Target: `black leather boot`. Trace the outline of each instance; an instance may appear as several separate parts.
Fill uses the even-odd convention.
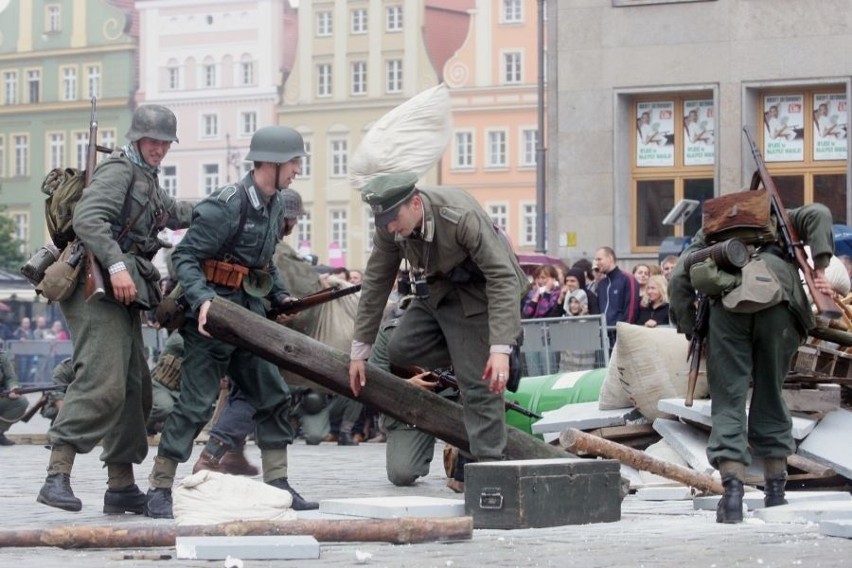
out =
[[[786,476],[781,478],[767,479],[766,478],[764,488],[764,503],[765,507],[772,507],[789,504],[785,497]]]
[[[147,516],[153,518],[173,518],[173,509],[172,490],[169,488],[150,488],[147,494],[143,512]]]
[[[346,432],[340,431],[338,435],[338,439],[337,444],[343,446],[355,446],[359,445],[359,442],[353,439],[351,432]]]
[[[305,500],[297,491],[290,486],[287,477],[283,477],[268,482],[266,483],[272,486],[289,492],[292,497],[292,509],[297,511],[314,510],[319,508],[319,503],[317,502]]]
[[[743,482],[736,478],[731,477],[722,480],[725,491],[717,506],[716,523],[739,523],[743,521],[743,513],[742,509],[744,492]]]
[[[37,502],[50,506],[69,511],[76,512],[81,511],[82,507],[82,502],[73,493],[70,483],[70,475],[65,473],[57,473],[48,475],[41,489],[37,498]]]
[[[120,515],[125,513],[142,514],[147,498],[145,494],[141,492],[137,485],[133,484],[125,488],[116,490],[112,489],[107,489],[104,496],[104,502],[103,513],[110,515]]]

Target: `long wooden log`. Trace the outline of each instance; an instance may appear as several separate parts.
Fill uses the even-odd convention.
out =
[[[349,355],[251,312],[232,302],[217,297],[211,304],[207,317],[207,330],[219,339],[242,347],[285,369],[300,375],[323,386],[336,393],[353,398],[348,378]],[[367,384],[356,400],[372,405],[380,411],[464,450],[469,450],[469,444],[462,416],[462,407],[429,391],[412,385],[396,376],[368,363],[366,370]],[[538,459],[571,457],[564,450],[546,443],[530,435],[510,427],[508,431],[506,454],[507,459]]]
[[[560,436],[560,445],[568,451],[576,453],[585,453],[617,460],[622,463],[643,471],[647,471],[685,484],[703,491],[720,494],[724,494],[724,489],[720,482],[710,476],[676,464],[657,459],[644,452],[570,428],[562,432]]]
[[[67,549],[88,548],[125,548],[174,547],[177,536],[252,536],[309,535],[321,542],[386,542],[396,544],[409,544],[438,541],[467,540],[472,538],[473,522],[471,517],[441,518],[359,519],[347,520],[299,520],[279,522],[267,521],[242,521],[203,526],[145,525],[123,526],[91,526],[71,525],[40,529],[0,530],[0,547],[55,547]]]

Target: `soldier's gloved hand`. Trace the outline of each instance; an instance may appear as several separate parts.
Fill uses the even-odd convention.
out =
[[[281,292],[271,299],[271,305],[273,313],[285,310],[294,303],[295,299],[289,295]],[[280,313],[276,316],[275,321],[280,324],[283,324],[296,318],[297,314]]]

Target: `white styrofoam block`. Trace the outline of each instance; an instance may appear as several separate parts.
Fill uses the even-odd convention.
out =
[[[696,496],[693,500],[693,510],[716,510],[717,505],[721,497],[720,495],[703,495],[701,496]],[[746,489],[743,503],[748,507],[747,503],[752,502],[756,499],[759,499],[762,507],[762,500],[764,495],[762,491],[750,491],[747,487]]]
[[[819,524],[819,531],[821,535],[848,538],[852,538],[852,520],[832,520],[828,521],[821,521]]]
[[[658,401],[658,410],[670,414],[708,426],[712,427],[711,408],[711,400],[707,399],[702,399],[694,400],[693,407],[686,407],[682,398],[669,398]],[[792,434],[795,440],[801,440],[808,436],[817,424],[816,420],[798,417],[792,417]],[[748,403],[745,411],[748,411]]]
[[[394,497],[362,498],[330,499],[321,501],[319,511],[323,513],[371,518],[388,519],[410,517],[422,518],[427,517],[437,517],[444,518],[465,516],[464,499],[451,499],[415,496],[396,496]]]
[[[532,433],[537,434],[556,432],[561,432],[566,429],[573,428],[583,430],[626,425],[629,421],[638,420],[642,416],[637,409],[633,407],[609,410],[599,410],[597,401],[583,403],[569,404],[557,409],[543,413],[542,418],[532,425]]]
[[[640,488],[636,493],[636,497],[640,500],[645,501],[678,501],[689,500],[693,498],[693,491],[688,487],[681,485],[679,486],[665,487],[661,486]]]
[[[785,497],[789,503],[830,502],[852,502],[852,495],[846,492],[838,491],[787,491]],[[753,491],[747,490],[744,496],[744,503],[749,510],[764,509],[764,495],[762,491]],[[694,500],[694,509],[715,509],[717,501],[721,498],[717,495],[697,497]]]
[[[229,556],[233,558],[246,559],[317,559],[320,555],[319,543],[313,536],[296,535],[292,536],[177,536],[175,546],[177,559],[224,560]]]
[[[659,418],[653,422],[653,427],[663,438],[686,462],[693,469],[702,473],[711,474],[715,470],[707,458],[706,454],[708,435],[700,430],[678,421]]]
[[[848,441],[849,434],[852,430],[852,412],[844,409],[838,409],[827,414],[800,445],[797,451],[798,454],[833,468],[836,472],[845,477],[852,479],[852,445]]]
[[[852,502],[825,501],[827,502],[813,502],[793,503],[785,505],[755,510],[754,515],[768,523],[786,523],[807,521],[808,522],[820,522],[824,520],[852,520]]]

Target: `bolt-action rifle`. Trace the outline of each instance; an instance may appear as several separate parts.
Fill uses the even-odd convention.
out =
[[[697,382],[704,345],[709,326],[709,298],[703,294],[698,296],[694,326],[690,339],[688,354],[689,365],[688,382],[684,405],[690,408],[693,404],[694,394]]]
[[[87,302],[97,301],[103,298],[105,294],[105,286],[100,265],[89,247],[85,247],[86,264],[84,268],[85,272],[85,289],[84,294]],[[96,116],[96,98],[92,97],[91,102],[90,125],[85,174],[85,188],[90,185],[93,173],[97,163],[97,151],[102,150],[110,151],[105,148],[99,148],[97,144],[97,138],[98,124]]]
[[[35,385],[27,387],[17,387],[5,390],[0,390],[0,398],[6,398],[11,394],[23,395],[33,393],[43,393],[38,401],[28,408],[24,415],[19,420],[23,422],[27,422],[43,407],[49,402],[49,398],[48,393],[52,391],[60,390],[64,391],[68,385],[50,384],[52,385]]]
[[[298,313],[304,310],[360,291],[362,286],[359,284],[344,288],[328,288],[300,298],[294,299],[287,303],[270,309],[267,313],[268,319],[274,319],[279,315],[285,314],[290,315]]]
[[[771,209],[776,218],[780,233],[780,239],[787,255],[794,262],[804,275],[806,284],[815,305],[822,316],[832,320],[841,317],[841,312],[830,296],[817,289],[814,281],[813,270],[807,260],[804,250],[804,246],[791,222],[773,181],[767,170],[763,157],[748,129],[742,128],[757,166],[757,170],[752,177],[750,189],[757,189],[760,182],[770,197]]]
[[[427,370],[415,366],[405,367],[391,366],[391,372],[401,377],[409,378],[422,373],[429,372],[428,376],[424,378],[425,381],[435,383],[435,391],[439,392],[443,390],[451,390],[458,394],[459,386],[456,378],[452,370],[448,369],[441,369]],[[517,412],[527,417],[540,420],[542,416],[513,401],[505,400],[504,405],[505,409]]]

